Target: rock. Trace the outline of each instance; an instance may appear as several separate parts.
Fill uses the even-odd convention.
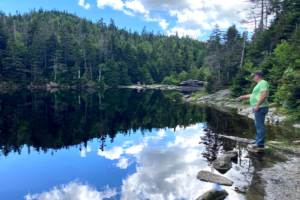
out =
[[[245,109],[244,109],[239,112],[238,113],[238,114],[242,115],[246,115],[245,116],[250,114],[253,113],[252,109],[253,108],[249,107]]]
[[[274,141],[270,141],[267,143],[274,144],[282,144],[283,142]]]
[[[197,200],[223,200],[228,196],[228,192],[226,190],[222,190],[212,189],[208,191],[203,194],[196,199]]]
[[[300,128],[300,124],[294,124],[293,127],[298,128]]]
[[[232,181],[225,177],[212,173],[208,171],[200,170],[202,171],[199,171],[197,175],[197,179],[200,179],[198,180],[209,182],[218,184],[223,185],[231,186],[233,183]]]
[[[50,84],[46,84],[46,88],[51,88],[51,85]]]
[[[293,144],[300,144],[300,140],[296,141],[293,141]]]
[[[194,86],[192,87],[199,86],[204,86],[204,81],[192,80],[186,80],[188,81],[184,81],[179,84],[182,86]]]
[[[238,152],[236,151],[228,151],[224,153],[224,155],[228,155],[231,159],[232,160],[233,160],[237,159],[238,155]]]
[[[89,81],[83,86],[86,87],[94,87],[92,86],[96,85],[96,83],[90,80],[91,81]]]
[[[189,95],[184,95],[183,98],[189,98],[191,96]]]
[[[232,168],[231,160],[231,156],[229,155],[224,154],[219,157],[212,163],[214,168],[219,171],[223,173],[224,171],[224,173],[228,171],[228,170]]]
[[[240,142],[249,144],[253,142],[255,141],[251,139],[241,138],[233,136],[219,135],[218,136],[229,139]]]
[[[189,102],[194,102],[195,100],[195,98],[191,97],[192,98],[187,98],[186,101]]]
[[[59,87],[59,84],[54,82],[50,82],[50,86],[53,88]]]

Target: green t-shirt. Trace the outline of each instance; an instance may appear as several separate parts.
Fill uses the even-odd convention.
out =
[[[269,87],[268,83],[264,80],[261,80],[255,87],[252,92],[250,99],[250,102],[251,108],[254,108],[257,104],[260,99],[260,98],[262,94],[261,92],[267,90],[267,98],[269,95]],[[258,107],[268,107],[269,105],[267,99]]]

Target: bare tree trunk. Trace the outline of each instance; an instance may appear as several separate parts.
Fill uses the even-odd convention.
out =
[[[100,63],[99,71],[99,75],[98,84],[100,82],[101,78],[101,67],[102,67]]]
[[[92,70],[91,63],[89,60],[90,70],[91,76],[91,80],[93,80]]]
[[[244,55],[245,45],[247,35],[245,31],[243,35],[244,35],[244,40],[242,52],[241,61],[239,67],[239,68],[242,67]]]
[[[260,31],[263,31],[264,25],[263,26],[264,16],[264,0],[261,0],[261,20],[260,24],[261,22],[260,27]]]
[[[85,67],[85,73],[87,73],[86,60],[85,48],[83,52],[84,52]]]

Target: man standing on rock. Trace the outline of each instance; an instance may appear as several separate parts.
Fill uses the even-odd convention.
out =
[[[262,71],[256,71],[256,72],[252,74],[254,81],[258,83],[257,84],[253,90],[251,94],[241,96],[237,99],[243,100],[242,99],[250,98],[250,104],[254,114],[255,120],[256,132],[255,136],[255,140],[252,145],[251,143],[251,148],[264,148],[265,140],[264,142],[265,134],[265,127],[264,123],[265,119],[265,115],[268,113],[269,107],[268,103],[267,98],[269,95],[269,87],[268,83],[264,80]]]

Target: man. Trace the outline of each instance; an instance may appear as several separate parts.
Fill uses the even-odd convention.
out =
[[[268,83],[264,80],[262,71],[256,71],[256,72],[252,74],[254,81],[258,83],[253,90],[251,94],[241,96],[237,99],[243,100],[242,99],[250,98],[250,104],[254,114],[255,120],[256,131],[255,136],[255,140],[253,144],[251,144],[251,148],[264,148],[265,140],[264,142],[265,134],[265,124],[264,126],[265,116],[269,111],[267,98],[269,95],[269,87]]]

